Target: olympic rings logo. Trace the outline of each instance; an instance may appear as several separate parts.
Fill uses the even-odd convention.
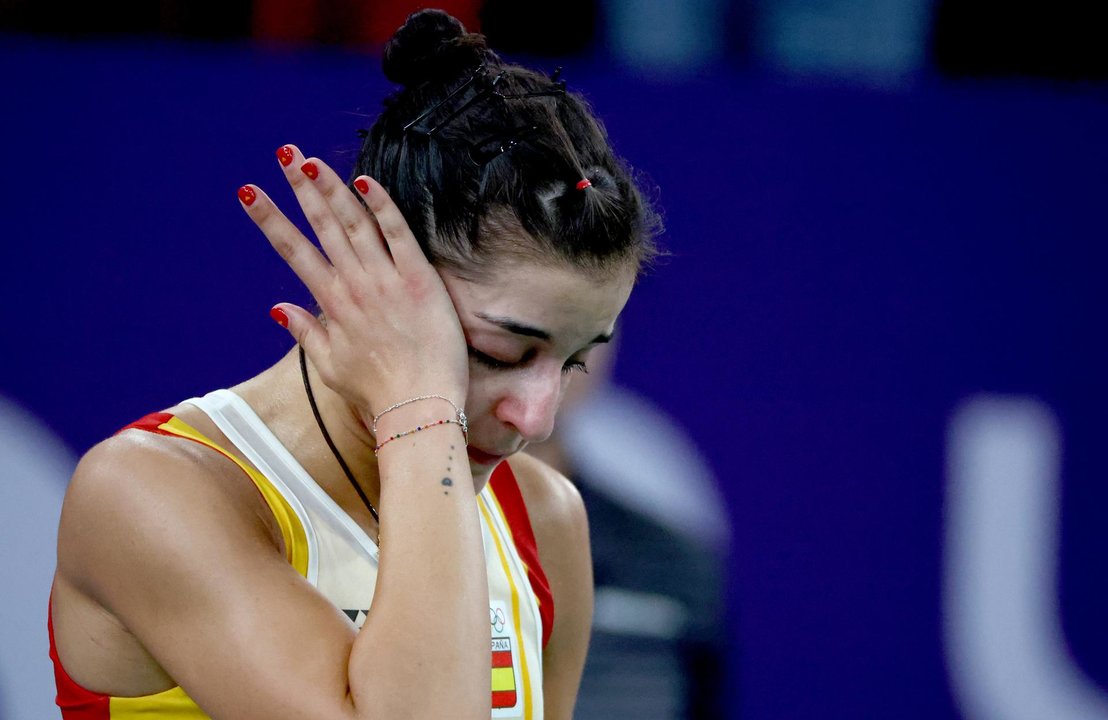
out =
[[[504,612],[499,608],[494,608],[490,607],[490,624],[497,633],[502,632],[506,624],[506,618]]]

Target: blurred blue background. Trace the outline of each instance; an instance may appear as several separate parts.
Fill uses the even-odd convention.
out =
[[[533,10],[561,42],[525,45],[529,21],[490,1],[478,22],[516,58],[562,75],[593,102],[620,153],[647,177],[666,218],[669,259],[640,285],[627,308],[615,376],[619,383],[654,399],[693,435],[721,483],[733,531],[727,578],[726,665],[720,685],[727,717],[761,720],[808,717],[925,719],[970,717],[957,699],[944,653],[942,589],[947,426],[956,407],[979,392],[1034,398],[1056,416],[1063,441],[1057,601],[1069,659],[1097,693],[1108,693],[1108,623],[1104,622],[1107,477],[1103,435],[1108,346],[1105,342],[1108,153],[1105,48],[1084,45],[1090,34],[1084,16],[985,3],[947,4],[854,1],[674,2],[569,2]],[[234,190],[246,181],[259,184],[291,211],[295,204],[277,169],[274,149],[288,141],[344,170],[389,87],[379,70],[376,23],[295,22],[294,13],[337,3],[228,3],[218,14],[163,1],[160,16],[106,16],[60,8],[52,19],[27,3],[7,2],[0,52],[6,110],[0,113],[0,135],[5,143],[0,307],[6,308],[0,392],[51,428],[76,455],[140,415],[255,374],[278,358],[290,344],[266,313],[275,301],[306,301],[306,292],[241,211]]]

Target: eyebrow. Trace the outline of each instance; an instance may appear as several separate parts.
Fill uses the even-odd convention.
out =
[[[544,341],[551,341],[551,334],[544,330],[527,325],[507,317],[492,316],[482,313],[474,313],[477,317],[508,331],[519,335],[537,338]],[[602,333],[594,338],[589,344],[601,344],[610,342],[612,338],[612,333]]]

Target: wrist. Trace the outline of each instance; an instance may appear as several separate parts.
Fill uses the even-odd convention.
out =
[[[448,397],[439,395],[426,395],[409,398],[389,406],[373,417],[368,425],[376,443],[375,453],[392,441],[445,425],[455,425],[462,434],[464,442],[468,443],[468,420],[463,409]]]

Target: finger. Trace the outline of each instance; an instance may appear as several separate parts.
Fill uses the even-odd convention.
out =
[[[247,184],[238,190],[240,204],[266,237],[270,244],[292,269],[318,302],[333,273],[333,268],[322,254],[287,218],[258,186]]]
[[[402,274],[413,272],[430,266],[424,254],[401,212],[386,191],[377,181],[363,175],[357,180],[366,180],[365,185],[358,187],[359,191],[366,188],[362,194],[375,218],[398,270]]]
[[[289,144],[277,149],[277,158],[309,224],[315,233],[325,253],[336,268],[350,267],[349,263],[358,261],[347,237],[335,215],[316,186],[315,181],[323,164],[318,158],[305,158],[296,146]]]
[[[391,267],[391,262],[386,263],[389,258],[389,253],[376,220],[358,200],[337,174],[328,165],[317,161],[318,174],[314,181],[316,187],[327,202],[331,210],[341,225],[355,253],[366,268],[375,267]],[[360,178],[355,181],[356,190],[364,197],[361,189],[365,182]]]
[[[278,324],[287,329],[290,334],[305,351],[317,368],[326,366],[328,356],[329,338],[326,328],[315,315],[294,304],[288,303],[279,303],[270,310],[270,315]]]

